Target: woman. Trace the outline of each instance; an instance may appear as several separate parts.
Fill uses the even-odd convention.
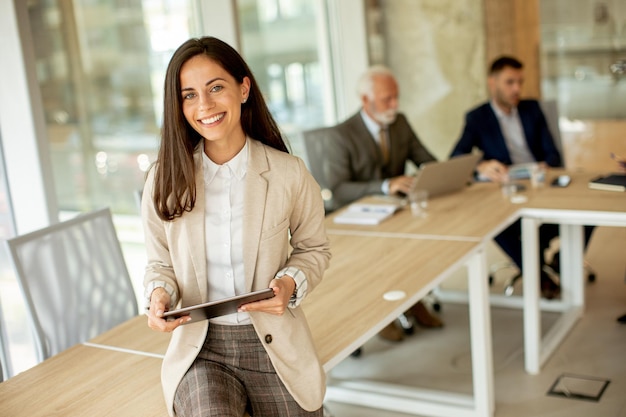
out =
[[[218,39],[205,37],[187,41],[174,53],[166,72],[162,136],[158,159],[147,177],[142,202],[142,214],[148,258],[144,283],[148,305],[148,325],[155,330],[173,333],[162,367],[162,383],[169,414],[181,416],[243,416],[245,409],[254,416],[321,416],[326,381],[300,303],[303,297],[319,283],[330,259],[329,244],[323,225],[324,212],[320,189],[301,160],[288,154],[286,146],[248,66],[234,49]],[[168,322],[161,317],[164,311],[270,287],[274,291],[274,298],[243,305],[238,313],[196,322],[187,317]]]

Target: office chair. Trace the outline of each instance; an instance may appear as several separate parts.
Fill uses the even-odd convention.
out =
[[[4,381],[12,376],[12,367],[9,350],[8,342],[8,338],[6,333],[5,324],[4,320],[2,306],[0,302],[0,382]]]
[[[26,304],[29,320],[33,330],[38,361],[42,361],[76,344],[84,342],[138,314],[137,301],[112,220],[111,211],[107,208],[76,216],[76,217],[6,241],[10,259]]]
[[[332,139],[326,134],[331,128],[325,127],[302,132],[302,136],[303,146],[305,154],[303,158],[309,170],[316,181],[320,185],[322,198],[324,202],[324,207],[327,215],[337,208],[333,198],[326,175],[324,165],[324,160],[327,147],[327,143]]]
[[[138,209],[138,213],[141,214],[141,208],[142,200],[143,188],[139,189],[134,190],[133,195],[137,209]]]

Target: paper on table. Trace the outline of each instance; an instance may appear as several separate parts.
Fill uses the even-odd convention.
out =
[[[350,205],[342,212],[334,218],[334,223],[345,224],[376,225],[392,215],[401,206],[398,204],[376,204],[354,203]]]

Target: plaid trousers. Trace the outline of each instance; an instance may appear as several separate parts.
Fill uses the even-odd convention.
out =
[[[311,412],[302,409],[288,391],[276,373],[270,360],[252,325],[218,325],[211,322],[205,342],[198,356],[179,384],[174,399],[174,409],[178,417],[242,417],[246,411],[253,417],[323,417],[323,409]]]

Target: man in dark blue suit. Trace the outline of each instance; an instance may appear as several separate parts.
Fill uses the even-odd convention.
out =
[[[562,165],[561,156],[556,146],[538,102],[534,100],[521,100],[521,91],[524,79],[522,63],[514,58],[505,56],[497,59],[491,65],[488,81],[490,100],[467,113],[465,126],[461,137],[452,152],[451,156],[470,153],[476,147],[484,153],[483,159],[477,166],[477,179],[498,182],[508,182],[508,166],[513,164],[538,163],[546,167],[558,167]],[[521,271],[522,262],[520,233],[522,231],[518,220],[494,239],[516,264]],[[545,224],[540,227],[540,255],[541,265],[545,264],[543,254],[552,239],[558,235],[558,225]],[[559,287],[542,268],[541,275],[542,294],[550,299],[559,293]]]

